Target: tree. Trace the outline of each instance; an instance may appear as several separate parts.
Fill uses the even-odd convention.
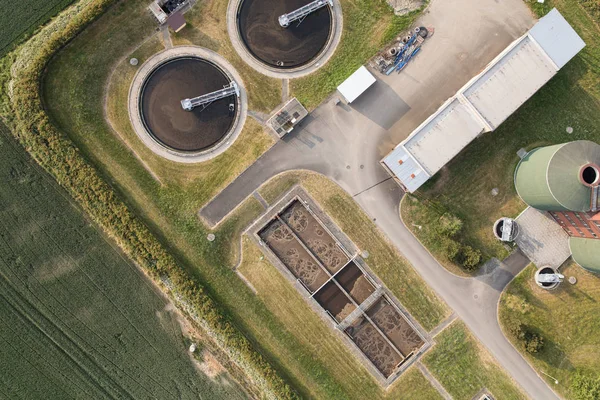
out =
[[[525,343],[525,347],[526,351],[532,354],[538,352],[543,348],[544,342],[542,337],[534,333],[529,332],[526,336]]]

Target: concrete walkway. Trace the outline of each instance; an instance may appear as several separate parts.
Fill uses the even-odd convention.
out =
[[[490,263],[476,278],[461,278],[446,271],[415,238],[399,218],[399,203],[404,193],[379,164],[379,160],[447,99],[515,39],[527,31],[535,22],[522,0],[456,0],[452,1],[434,0],[420,22],[423,26],[435,26],[435,34],[426,44],[418,57],[399,75],[385,77],[376,72],[377,82],[351,106],[335,106],[333,97],[319,107],[290,134],[276,144],[198,213],[209,225],[214,226],[272,176],[287,170],[306,169],[321,173],[333,180],[351,195],[423,278],[466,324],[475,335],[521,387],[534,399],[557,399],[556,395],[504,337],[497,320],[497,304],[502,290],[528,262],[518,254],[505,262]]]

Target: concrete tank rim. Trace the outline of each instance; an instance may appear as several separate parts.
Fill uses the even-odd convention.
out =
[[[331,21],[331,26],[332,32],[329,36],[328,41],[322,51],[312,60],[308,63],[302,66],[288,70],[278,69],[263,63],[250,53],[243,42],[240,35],[237,22],[237,16],[240,5],[245,0],[229,0],[227,11],[227,29],[230,40],[235,50],[245,63],[258,72],[269,77],[280,79],[293,79],[302,77],[311,74],[325,65],[333,55],[341,40],[343,29],[343,17],[340,0],[333,0],[333,9]]]
[[[185,163],[198,163],[210,160],[226,151],[235,141],[239,136],[246,121],[248,109],[247,93],[242,78],[234,67],[224,58],[211,50],[197,46],[185,45],[163,50],[153,55],[139,67],[131,83],[128,95],[128,113],[133,128],[138,138],[155,154],[174,162]],[[216,65],[230,80],[235,81],[240,89],[240,95],[237,100],[238,110],[236,117],[228,133],[221,138],[218,143],[208,149],[195,152],[185,152],[172,149],[158,141],[146,128],[139,110],[139,106],[142,90],[148,76],[158,67],[169,60],[184,57],[194,57],[202,59]]]

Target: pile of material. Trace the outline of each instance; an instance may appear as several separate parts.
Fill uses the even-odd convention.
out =
[[[389,75],[395,71],[399,73],[408,63],[421,49],[421,47],[425,40],[433,35],[433,28],[418,27],[405,36],[399,36],[394,43],[386,48],[373,59],[370,65],[382,73]]]

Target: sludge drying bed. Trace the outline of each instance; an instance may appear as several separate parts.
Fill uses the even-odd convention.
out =
[[[392,299],[393,298],[372,273],[361,258],[357,256],[358,250],[318,208],[300,188],[295,188],[280,203],[284,206],[273,208],[254,224],[255,237],[265,253],[288,279],[300,283],[306,298],[314,308],[329,316],[350,347],[355,345],[364,357],[363,362],[385,386],[394,380],[408,363],[427,343],[412,322],[406,318]]]

